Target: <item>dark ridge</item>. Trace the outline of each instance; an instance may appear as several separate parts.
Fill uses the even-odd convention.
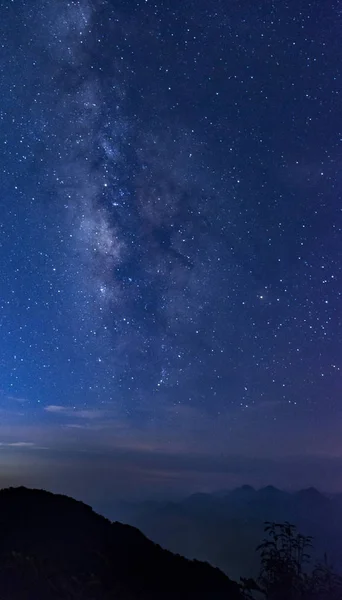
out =
[[[272,495],[274,496],[285,495],[286,493],[271,485],[269,485],[267,486],[262,488],[257,492],[261,495],[268,495],[268,496]]]
[[[324,506],[330,503],[330,499],[326,496],[322,494],[314,487],[312,487],[305,489],[301,490],[294,495],[295,499],[299,500],[306,503],[310,506],[317,505]]]
[[[246,484],[244,486],[243,484],[240,488],[236,488],[238,489],[245,492],[249,492],[254,493],[256,491],[254,487],[250,485]]]
[[[325,496],[319,492],[316,488],[312,487],[307,488],[302,490],[300,490],[295,494],[298,496],[308,497],[317,498],[324,498]]]
[[[150,541],[136,528],[116,522],[112,523],[92,510],[88,505],[65,496],[44,491],[21,487],[0,490],[0,578],[1,600],[62,600],[83,599],[154,600],[195,599],[236,600],[240,598],[239,587],[220,571],[205,563],[191,561],[167,551]]]
[[[276,492],[277,493],[281,491],[273,485],[269,485],[259,489],[260,492],[265,492],[272,493]]]

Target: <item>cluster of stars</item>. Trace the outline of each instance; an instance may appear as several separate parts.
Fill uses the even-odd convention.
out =
[[[340,18],[332,7],[320,24],[313,8],[301,11],[287,3],[267,11],[262,7],[215,8],[202,1],[193,12],[183,2],[174,9],[156,2],[119,3],[115,10],[108,4],[83,0],[49,7],[37,0],[33,12],[25,10],[24,43],[13,52],[10,39],[3,49],[11,67],[2,72],[1,133],[4,219],[0,226],[0,242],[4,265],[1,272],[0,323],[4,387],[28,397],[32,406],[37,402],[59,405],[61,396],[84,408],[93,408],[105,401],[119,398],[130,420],[141,414],[139,407],[148,405],[152,415],[159,402],[197,407],[203,416],[229,414],[235,418],[280,418],[289,411],[299,417],[314,405],[321,411],[325,401],[334,412],[336,380],[340,370],[341,237],[342,215],[338,196],[342,181],[339,172],[342,132],[339,102],[341,80],[337,25],[332,27],[331,18]],[[6,8],[6,18],[16,25],[16,15]]]

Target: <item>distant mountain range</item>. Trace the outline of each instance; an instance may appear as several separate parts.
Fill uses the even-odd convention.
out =
[[[248,485],[231,491],[222,490],[212,494],[195,494],[179,502],[161,502],[123,503],[111,508],[111,518],[132,524],[114,523],[93,511],[89,506],[65,496],[52,494],[44,491],[15,488],[0,490],[0,600],[105,600],[184,600],[241,600],[239,586],[222,571],[239,581],[240,576],[248,577],[256,576],[259,566],[255,548],[263,536],[263,525],[265,520],[282,522],[288,520],[297,525],[301,532],[315,537],[315,545],[320,556],[326,550],[337,571],[342,571],[342,495],[327,496],[312,488],[290,494],[270,486],[257,491]]]
[[[176,556],[150,541],[139,531],[131,526],[114,523],[97,514],[88,506],[65,496],[52,494],[44,491],[19,488],[0,490],[0,600],[75,600],[153,600],[240,600],[239,586],[220,571],[206,564]]]
[[[327,496],[312,488],[302,490],[295,493],[289,493],[270,486],[258,490],[246,485],[231,491],[222,490],[212,494],[198,493],[178,502],[159,502],[121,503],[106,511],[111,517],[138,527],[142,531],[152,540],[173,552],[177,552],[187,557],[206,561],[218,567],[237,580],[241,576],[255,576],[259,568],[259,560],[255,549],[263,537],[263,525],[266,520],[283,522],[287,520],[295,524],[303,534],[314,536],[315,555],[320,559],[326,551],[336,570],[342,571],[342,495]]]

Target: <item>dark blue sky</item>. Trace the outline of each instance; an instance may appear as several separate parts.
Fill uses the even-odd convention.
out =
[[[338,2],[240,2],[212,1],[180,2],[46,1],[13,2],[4,7],[2,23],[0,144],[2,184],[0,233],[1,253],[0,287],[1,373],[0,473],[5,483],[21,480],[82,495],[97,474],[99,494],[112,493],[105,480],[121,477],[122,493],[208,489],[247,481],[295,487],[302,483],[342,490],[337,467],[341,458],[341,304],[342,214],[341,9]]]

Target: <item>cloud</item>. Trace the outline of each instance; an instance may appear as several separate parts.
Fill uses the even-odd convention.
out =
[[[11,404],[11,403],[15,403],[22,404],[29,403],[29,399],[22,396],[16,396],[12,394],[8,394],[5,390],[1,389],[0,390],[0,397],[2,404],[5,402]]]
[[[340,475],[342,464],[342,450],[339,458],[336,443],[335,454],[323,456],[318,449],[306,448],[307,455],[303,456],[303,448],[293,447],[291,456],[271,455],[269,442],[265,445],[266,432],[260,431],[258,447],[251,442],[251,429],[245,426],[230,428],[228,415],[222,423],[217,419],[205,417],[198,411],[183,407],[166,412],[167,407],[161,407],[161,413],[169,414],[169,426],[159,421],[142,428],[125,419],[108,419],[71,418],[65,412],[70,411],[75,414],[84,412],[54,405],[45,408],[46,413],[52,415],[51,424],[45,424],[38,428],[26,426],[0,427],[0,469],[6,485],[32,485],[70,494],[93,504],[103,497],[147,497],[154,493],[177,494],[187,494],[196,491],[209,491],[249,483],[257,487],[271,483],[280,487],[288,486],[290,481],[293,488],[317,486],[327,490],[341,490]],[[218,427],[225,428],[225,451],[217,452],[218,444],[213,449],[213,437],[210,428],[216,428],[218,438],[222,439],[224,435]],[[275,437],[281,446],[281,437],[277,429],[271,442],[275,448]],[[182,426],[187,428],[188,440],[184,440]],[[176,422],[172,417],[176,411]],[[240,436],[238,444],[235,436]]]
[[[22,397],[16,397],[12,395],[7,395],[6,398],[9,401],[15,402],[21,404],[27,403],[30,401],[26,398]]]
[[[174,453],[195,455],[201,453],[213,456],[245,454],[260,457],[270,456],[270,448],[274,457],[282,457],[287,455],[302,454],[304,446],[307,454],[318,452],[324,447],[323,440],[318,440],[309,429],[303,434],[302,421],[307,415],[297,412],[297,420],[293,423],[293,406],[275,401],[263,401],[261,406],[242,409],[237,405],[218,413],[211,413],[197,407],[171,402],[168,395],[164,397],[161,391],[158,405],[151,407],[147,398],[145,403],[140,404],[136,414],[128,416],[114,403],[105,408],[94,408],[90,409],[58,405],[49,405],[44,407],[44,412],[51,417],[51,430],[49,439],[54,439],[54,447],[79,447],[96,452],[111,452],[122,449],[141,451]],[[285,418],[290,422],[292,438],[288,439],[288,429],[281,426]],[[264,428],[266,420],[272,420],[272,428]],[[282,415],[282,419],[276,419],[278,413]],[[78,431],[77,439],[72,433]]]
[[[77,419],[92,420],[100,419],[106,417],[112,411],[107,411],[99,409],[80,409],[59,405],[47,405],[44,409],[47,413],[57,414],[68,417],[72,417]]]
[[[282,459],[260,458],[237,455],[216,457],[205,454],[197,455],[184,455],[179,453],[155,452],[133,449],[115,449],[111,452],[97,452],[83,450],[62,452],[50,451],[34,455],[30,452],[22,456],[26,460],[24,469],[21,460],[14,463],[14,454],[8,470],[15,485],[20,485],[24,480],[26,484],[69,494],[94,505],[105,498],[116,499],[134,497],[145,498],[155,494],[164,494],[166,498],[171,494],[187,495],[195,491],[211,491],[230,488],[246,483],[259,487],[270,484],[283,488],[288,486],[290,480],[292,489],[314,486],[327,491],[341,490],[340,477],[342,458],[309,457],[295,456]],[[11,457],[6,455],[6,466]],[[0,452],[0,460],[4,460]]]
[[[7,443],[3,442],[0,442],[0,446],[3,447],[35,447],[35,444],[32,442],[25,442],[20,441],[16,442]]]
[[[47,412],[56,413],[62,413],[65,411],[65,407],[63,406],[53,405],[49,405],[45,407],[44,406],[44,410]]]
[[[49,448],[46,446],[40,446],[33,442],[17,441],[15,442],[0,442],[0,448],[16,448],[23,449],[42,450],[46,450]]]

